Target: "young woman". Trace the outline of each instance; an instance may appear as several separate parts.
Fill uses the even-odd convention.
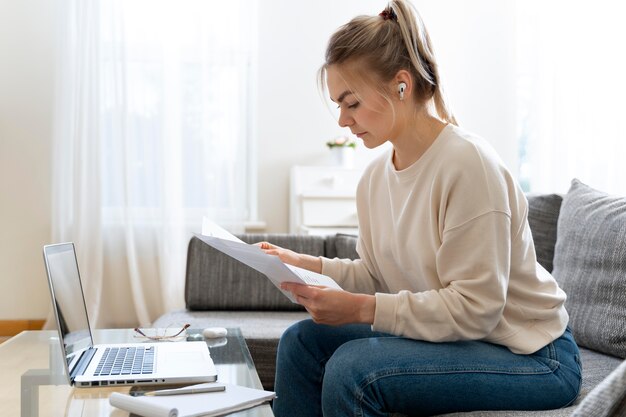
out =
[[[276,416],[384,416],[394,413],[426,415],[475,410],[548,409],[566,406],[577,398],[582,380],[578,348],[567,326],[568,315],[564,308],[565,294],[547,271],[538,265],[527,217],[527,199],[492,148],[482,139],[459,128],[444,101],[437,66],[428,35],[418,14],[404,1],[392,1],[380,15],[356,17],[332,35],[320,75],[331,98],[340,108],[339,124],[363,140],[366,147],[373,148],[390,141],[393,149],[373,161],[364,172],[357,190],[359,260],[317,258],[262,243],[261,248],[288,263],[333,277],[344,290],[293,284],[284,285],[310,313],[313,319],[297,323],[284,333],[278,348],[274,409]]]

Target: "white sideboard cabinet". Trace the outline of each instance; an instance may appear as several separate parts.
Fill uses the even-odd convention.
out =
[[[363,170],[331,166],[293,166],[290,175],[290,233],[323,235],[339,233],[358,234],[358,227],[356,205],[356,188]]]

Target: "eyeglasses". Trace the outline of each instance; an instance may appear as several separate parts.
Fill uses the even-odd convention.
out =
[[[171,325],[164,329],[147,329],[143,330],[139,328],[134,328],[135,336],[157,341],[172,341],[181,340],[186,337],[186,331],[190,326],[190,324],[185,324],[180,330],[176,331],[179,328],[177,327],[172,328]]]

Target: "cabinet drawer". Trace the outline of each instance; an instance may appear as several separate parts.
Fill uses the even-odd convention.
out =
[[[335,198],[313,197],[302,197],[301,201],[302,207],[302,224],[306,226],[312,226],[316,227],[325,226],[331,226],[354,227],[358,225],[355,198]]]
[[[351,195],[354,195],[361,175],[361,171],[328,167],[323,169],[319,168],[305,168],[301,167],[294,172],[295,189],[298,193],[307,194]]]

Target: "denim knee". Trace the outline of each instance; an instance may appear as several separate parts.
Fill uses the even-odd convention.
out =
[[[353,374],[354,370],[359,368],[354,363],[360,361],[358,349],[351,348],[353,344],[358,344],[359,340],[346,343],[337,349],[325,365],[324,385],[329,387],[333,390],[338,389],[342,390],[352,386],[358,383],[358,376]]]
[[[314,322],[311,320],[305,320],[293,324],[284,331],[280,339],[278,348],[280,352],[282,346],[283,353],[288,345],[289,350],[298,345],[306,345],[307,341],[306,340],[314,333],[313,328]]]
[[[288,327],[283,333],[280,338],[279,342],[279,346],[282,345],[288,345],[292,344],[293,341],[298,339],[299,328],[300,322],[297,322]]]

